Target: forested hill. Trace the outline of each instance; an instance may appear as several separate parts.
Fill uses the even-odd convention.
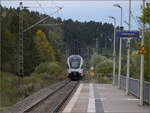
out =
[[[57,24],[61,23],[62,25],[40,26],[38,26],[38,25],[24,33],[24,67],[25,75],[27,75],[32,72],[33,72],[36,66],[43,62],[55,62],[53,61],[59,62],[63,62],[67,50],[72,52],[68,53],[70,54],[78,54],[73,51],[75,49],[81,48],[79,49],[88,48],[95,48],[96,38],[98,39],[98,44],[99,48],[112,48],[113,34],[113,25],[111,24],[104,23],[91,21],[89,22],[84,22],[74,21],[70,19],[68,20],[63,20],[60,18],[55,19],[51,16],[50,18],[40,24],[53,24],[57,23]],[[6,8],[2,7],[2,27],[1,25],[2,31],[2,44],[1,48],[2,52],[2,71],[17,74],[18,67],[18,63],[19,45],[18,39],[19,35],[19,9],[10,8]],[[47,16],[48,15],[40,14],[39,12],[35,12],[24,9],[23,12],[23,27],[24,29],[28,27],[37,22],[43,18]]]
[[[67,48],[71,48],[73,50],[76,48],[76,49],[80,49],[81,46],[81,49],[88,48],[94,49],[96,46],[96,37],[97,39],[98,48],[105,48],[109,49],[112,48],[113,34],[113,26],[112,24],[108,24],[106,23],[102,24],[101,22],[93,22],[95,21],[85,22],[73,21],[71,19],[67,20],[63,20],[64,26],[62,27],[64,32],[64,37],[67,47]],[[71,53],[78,53],[77,51],[72,51]]]
[[[85,45],[90,46],[88,47],[92,46],[95,47],[95,40],[97,37],[99,41],[99,45],[102,47],[105,47],[105,41],[108,41],[108,47],[112,46],[111,45],[109,41],[107,40],[112,40],[113,38],[113,26],[112,24],[108,24],[106,23],[102,24],[101,22],[93,22],[95,21],[86,22],[72,21],[70,18],[69,20],[65,20],[63,21],[64,25],[63,28],[64,32],[65,40],[69,42],[69,40],[74,41],[74,40],[78,40]]]
[[[24,43],[24,69],[25,75],[29,75],[29,73],[33,72],[36,66],[43,62],[55,62],[53,61],[61,62],[64,58],[63,54],[64,54],[63,30],[62,30],[60,26],[53,26],[47,27],[39,26],[35,26],[35,27],[28,31],[23,33]],[[2,71],[5,72],[10,72],[16,74],[18,73],[18,67],[19,47],[19,9],[9,8],[11,9],[3,8],[2,9],[2,27],[1,25],[2,31],[1,30],[2,39],[2,43],[1,47],[2,53],[2,60],[1,58],[2,64]],[[48,15],[44,15],[37,12],[31,12],[27,10],[23,10],[23,27],[24,29],[28,27],[37,22],[43,18],[47,16]],[[47,23],[56,23],[57,20],[53,19],[54,18],[49,18],[44,22],[40,24]]]

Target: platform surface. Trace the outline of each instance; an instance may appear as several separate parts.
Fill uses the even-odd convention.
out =
[[[139,99],[137,99],[133,96],[125,96],[125,92],[110,84],[100,84],[88,83],[90,84],[84,83],[86,84],[81,83],[71,99],[66,106],[63,111],[63,113],[88,113],[86,112],[93,113],[117,113],[115,112],[122,113],[150,113],[150,108],[147,104],[147,106],[139,106]]]

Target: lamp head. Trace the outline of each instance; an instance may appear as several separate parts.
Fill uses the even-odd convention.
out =
[[[128,25],[130,24],[126,21],[123,22]]]
[[[59,7],[60,10],[64,8],[63,7]]]
[[[113,16],[109,16],[108,18],[115,19]]]
[[[117,4],[112,5],[119,8],[123,8],[118,4]]]

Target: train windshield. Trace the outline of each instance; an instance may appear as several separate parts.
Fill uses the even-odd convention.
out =
[[[69,58],[71,59],[69,60],[71,68],[76,69],[80,67],[80,65],[81,59],[77,57],[73,58]]]

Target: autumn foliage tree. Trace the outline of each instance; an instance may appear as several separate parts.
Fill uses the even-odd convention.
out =
[[[45,34],[42,30],[38,30],[36,33],[35,41],[36,45],[37,48],[39,52],[38,52],[41,59],[44,61],[50,62],[51,61],[55,61],[55,53],[52,46],[51,45],[48,41]]]

